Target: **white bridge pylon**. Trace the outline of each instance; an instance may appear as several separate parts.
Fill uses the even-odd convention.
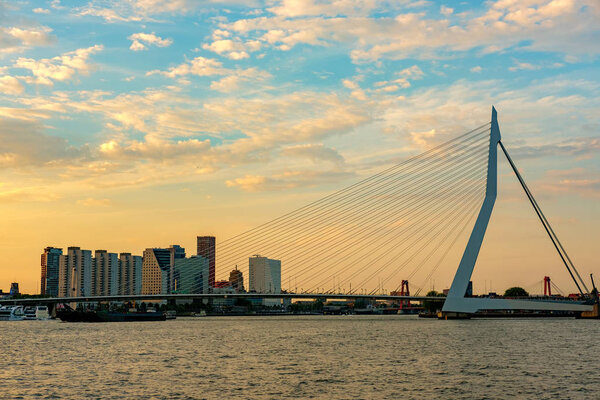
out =
[[[443,312],[474,313],[481,310],[544,310],[567,311],[592,311],[592,305],[583,304],[571,301],[565,302],[545,300],[511,299],[466,297],[467,290],[494,206],[497,195],[497,149],[501,139],[496,110],[492,106],[492,115],[490,135],[486,192],[484,200],[446,299],[442,310]]]

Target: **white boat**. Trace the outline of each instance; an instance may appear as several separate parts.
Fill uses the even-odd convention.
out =
[[[48,307],[44,305],[40,305],[42,306],[36,306],[36,318],[39,320],[46,320],[51,319],[51,317],[48,310]]]
[[[7,320],[12,321],[21,320],[25,319],[24,309],[23,306],[2,306],[0,309],[0,320]]]
[[[50,319],[50,315],[49,315],[47,306],[42,305],[40,306],[31,306],[25,307],[24,312],[24,320],[46,320]]]

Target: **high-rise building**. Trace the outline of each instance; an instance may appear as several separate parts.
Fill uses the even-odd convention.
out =
[[[179,246],[174,245],[169,248],[149,248],[144,251],[142,265],[142,294],[161,294],[163,290],[163,286],[168,290],[173,273],[171,266],[175,260],[185,256],[185,250]]]
[[[11,282],[10,292],[9,292],[11,296],[20,294],[19,290],[19,286],[18,282],[13,282],[12,284]]]
[[[164,285],[163,283],[163,293],[171,293],[172,291],[174,279],[174,267],[176,259],[182,259],[186,257],[185,249],[178,245],[172,245],[169,247],[170,255],[170,263],[168,275],[163,276]]]
[[[41,255],[41,289],[40,293],[43,295],[47,295],[55,297],[58,296],[59,268],[59,258],[62,253],[62,248],[46,247]]]
[[[244,292],[244,286],[243,275],[242,271],[238,270],[236,266],[236,269],[235,269],[230,272],[229,279],[229,283],[231,287],[235,289],[236,292]]]
[[[209,278],[208,283],[210,287],[214,287],[215,283],[215,264],[216,238],[213,236],[197,236],[197,255],[202,256],[208,259],[209,263]]]
[[[119,261],[117,253],[110,253],[105,250],[96,250],[95,255],[92,261],[92,276],[93,286],[92,295],[98,296],[117,295],[119,294]]]
[[[249,258],[249,290],[259,293],[281,293],[281,261],[267,258],[256,255]]]
[[[208,278],[209,276],[209,262],[207,258],[200,256],[193,256],[189,258],[179,258],[174,261],[173,272],[173,283],[170,289],[171,294],[172,293],[197,294],[209,292]]]
[[[137,295],[141,294],[142,282],[142,257],[133,255],[130,253],[120,253],[119,258],[119,293],[126,295]]]
[[[58,293],[59,297],[91,296],[92,292],[92,255],[90,250],[82,250],[78,247],[69,247],[67,253],[59,256],[59,270]]]

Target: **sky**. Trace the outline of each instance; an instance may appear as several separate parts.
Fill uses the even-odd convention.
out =
[[[20,282],[22,292],[39,293],[40,254],[45,246],[73,246],[139,254],[146,248],[181,244],[193,255],[196,235],[215,234],[218,242],[335,191],[489,121],[492,103],[498,110],[502,138],[582,275],[600,274],[598,240],[600,232],[600,4],[595,0],[511,0],[461,2],[354,0],[212,0],[36,1],[14,0],[0,3],[0,289],[7,291],[12,281]],[[474,276],[475,291],[533,285],[547,274],[568,293],[575,289],[505,162],[501,158],[499,197]],[[439,291],[450,284],[456,265],[448,265],[433,284]]]

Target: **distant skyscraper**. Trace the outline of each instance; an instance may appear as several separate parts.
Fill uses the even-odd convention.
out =
[[[20,293],[19,290],[19,284],[16,282],[12,282],[14,283],[11,283],[10,291],[10,295],[16,295]]]
[[[215,264],[216,238],[213,236],[197,236],[197,255],[202,256],[208,259],[209,263],[209,276],[208,283],[210,287],[215,287]]]
[[[142,282],[142,257],[133,255],[130,253],[120,253],[119,258],[119,293],[126,295],[137,295],[141,294]]]
[[[170,255],[170,268],[168,276],[166,276],[167,279],[165,283],[167,288],[166,293],[171,293],[173,287],[174,277],[174,267],[176,259],[182,259],[186,257],[185,249],[178,245],[172,245],[169,247]]]
[[[259,256],[255,256],[250,258],[249,259],[249,290],[259,293],[281,293],[281,261]]]
[[[230,286],[236,290],[236,292],[243,292],[244,288],[243,273],[239,270],[237,268],[233,270],[230,273],[229,280]]]
[[[167,293],[170,291],[171,283],[174,279],[173,274],[174,272],[172,267],[177,259],[185,258],[185,249],[177,245],[173,245],[169,248],[149,248],[144,251],[142,265],[142,294],[156,294]]]
[[[110,253],[105,250],[96,250],[95,255],[92,261],[92,274],[93,288],[92,295],[100,296],[115,295],[119,295],[119,260],[116,253]]]
[[[170,289],[171,293],[182,293],[186,294],[201,293],[208,293],[209,291],[208,279],[209,273],[209,262],[207,258],[200,256],[193,256],[189,258],[180,258],[175,260],[173,270],[173,282]]]
[[[82,250],[78,247],[69,247],[67,254],[59,255],[59,297],[91,296],[92,292],[92,259],[90,250]]]
[[[54,297],[58,296],[59,268],[59,258],[62,253],[62,248],[46,247],[41,256],[41,294],[49,295]]]

